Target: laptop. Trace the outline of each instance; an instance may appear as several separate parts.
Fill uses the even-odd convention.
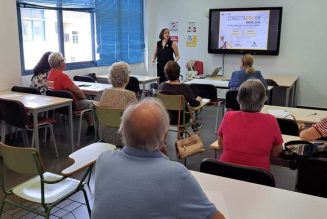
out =
[[[216,68],[215,68],[213,72],[209,75],[198,75],[194,78],[198,78],[202,79],[207,78],[217,77],[219,72],[221,71],[222,67],[218,67]]]

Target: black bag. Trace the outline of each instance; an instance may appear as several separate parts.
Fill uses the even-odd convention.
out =
[[[311,157],[327,157],[327,144],[324,142],[320,142],[312,143],[307,141],[301,140],[298,140],[294,141],[290,141],[285,143],[285,147],[282,153],[281,157],[289,160],[289,166],[292,170],[297,169],[297,161],[300,159]]]

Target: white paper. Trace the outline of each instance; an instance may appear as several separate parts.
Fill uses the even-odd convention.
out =
[[[224,199],[222,192],[217,190],[204,190],[205,193],[209,200],[213,203],[214,203],[218,211],[219,211],[224,215],[226,219],[230,219],[229,213],[225,202]]]
[[[203,97],[201,101],[202,103],[206,103],[210,102],[210,99],[204,98]]]
[[[283,110],[270,109],[267,109],[267,112],[272,115],[276,117],[277,118],[284,118],[290,115],[291,114],[287,111]]]

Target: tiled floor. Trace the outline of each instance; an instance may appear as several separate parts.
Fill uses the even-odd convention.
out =
[[[44,164],[46,170],[50,172],[59,173],[71,163],[68,156],[71,152],[71,146],[68,144],[69,140],[65,133],[68,133],[68,126],[66,122],[60,120],[60,124],[56,125],[55,134],[59,151],[60,157],[56,159],[51,143],[45,143],[40,139],[40,149]],[[199,120],[203,125],[200,135],[207,149],[204,153],[187,159],[187,167],[192,170],[199,170],[201,160],[205,157],[214,157],[214,152],[209,149],[209,145],[216,139],[215,130],[215,124],[216,106],[207,106],[199,116]],[[76,218],[80,219],[89,218],[82,193],[80,192],[72,197],[71,199],[59,204],[53,209],[51,218],[63,218],[65,219]],[[296,172],[284,167],[272,166],[272,172],[275,176],[277,187],[285,189],[293,190]],[[4,214],[0,217],[5,219],[14,218],[43,218],[23,210],[6,205]],[[169,148],[168,154],[171,160],[177,160],[175,152],[174,143],[176,136],[176,132],[170,132],[168,135],[167,144]],[[20,175],[10,173],[6,179],[8,182],[7,186],[13,185],[26,179]],[[91,206],[93,202],[93,195],[92,191],[94,186],[93,177],[91,178],[90,188],[86,186]],[[95,141],[91,138],[82,134],[81,145],[87,145]],[[8,138],[7,144],[17,146],[22,146],[21,139],[12,139]],[[74,133],[75,139],[78,133]],[[80,178],[77,174],[74,178]],[[77,120],[76,123],[74,127],[77,127]],[[2,198],[2,193],[0,190],[0,194]],[[43,136],[42,131],[40,136]],[[84,126],[84,132],[86,129]]]

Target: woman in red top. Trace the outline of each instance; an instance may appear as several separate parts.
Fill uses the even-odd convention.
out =
[[[282,150],[282,145],[283,141],[277,121],[272,115],[260,113],[265,101],[267,100],[265,87],[259,80],[251,79],[243,83],[239,89],[237,99],[240,105],[241,111],[230,111],[226,113],[220,126],[217,132],[219,140],[218,141],[219,145],[223,150],[222,154],[220,158],[223,161],[237,164],[262,168],[270,171],[270,156],[279,156]]]

